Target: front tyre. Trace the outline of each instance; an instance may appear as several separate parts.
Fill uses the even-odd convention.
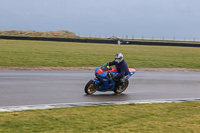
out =
[[[96,92],[98,88],[98,85],[94,83],[96,82],[92,80],[91,80],[86,84],[85,89],[85,93],[89,95],[90,95]]]
[[[125,80],[121,87],[117,86],[117,88],[116,86],[114,90],[115,94],[119,94],[126,90],[127,86],[128,88],[129,82],[128,80]]]

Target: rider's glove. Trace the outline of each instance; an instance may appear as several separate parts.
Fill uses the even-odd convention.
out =
[[[109,65],[108,61],[107,63],[103,65],[104,67],[109,66]]]

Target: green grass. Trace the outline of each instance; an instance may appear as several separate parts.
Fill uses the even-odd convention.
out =
[[[195,68],[200,69],[200,48],[184,47],[155,46],[149,46],[127,45],[101,44],[87,43],[60,42],[36,41],[9,40],[0,40],[0,66],[73,66],[77,67],[80,66],[99,66],[104,64],[109,61],[113,61],[115,53],[121,52],[124,54],[126,62],[128,63],[129,67],[144,68],[144,67],[163,68],[163,67],[170,68]]]
[[[63,108],[43,110],[25,111],[20,112],[0,113],[0,132],[5,133],[29,133],[33,132],[54,133],[58,132],[60,133],[73,132],[77,133],[84,132],[115,132],[126,133],[130,132],[147,133],[199,133],[200,129],[200,102],[186,102],[182,103],[149,104],[145,104],[137,105],[133,104],[125,105],[115,105],[95,106],[81,107]]]

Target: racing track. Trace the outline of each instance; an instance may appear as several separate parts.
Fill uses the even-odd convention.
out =
[[[112,92],[97,92],[92,95],[85,95],[84,90],[85,85],[90,79],[94,77],[94,72],[88,71],[0,71],[0,108],[6,106],[32,105],[45,104],[70,103],[98,102],[119,101],[137,100],[174,99],[200,99],[200,73],[185,72],[137,72],[131,77],[129,86],[125,92],[120,95],[116,95]]]

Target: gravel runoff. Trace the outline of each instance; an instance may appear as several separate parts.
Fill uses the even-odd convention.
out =
[[[96,67],[0,67],[0,70],[26,70],[43,71],[94,71]],[[157,72],[200,72],[200,69],[183,68],[135,68],[137,72],[138,71],[142,71]]]

